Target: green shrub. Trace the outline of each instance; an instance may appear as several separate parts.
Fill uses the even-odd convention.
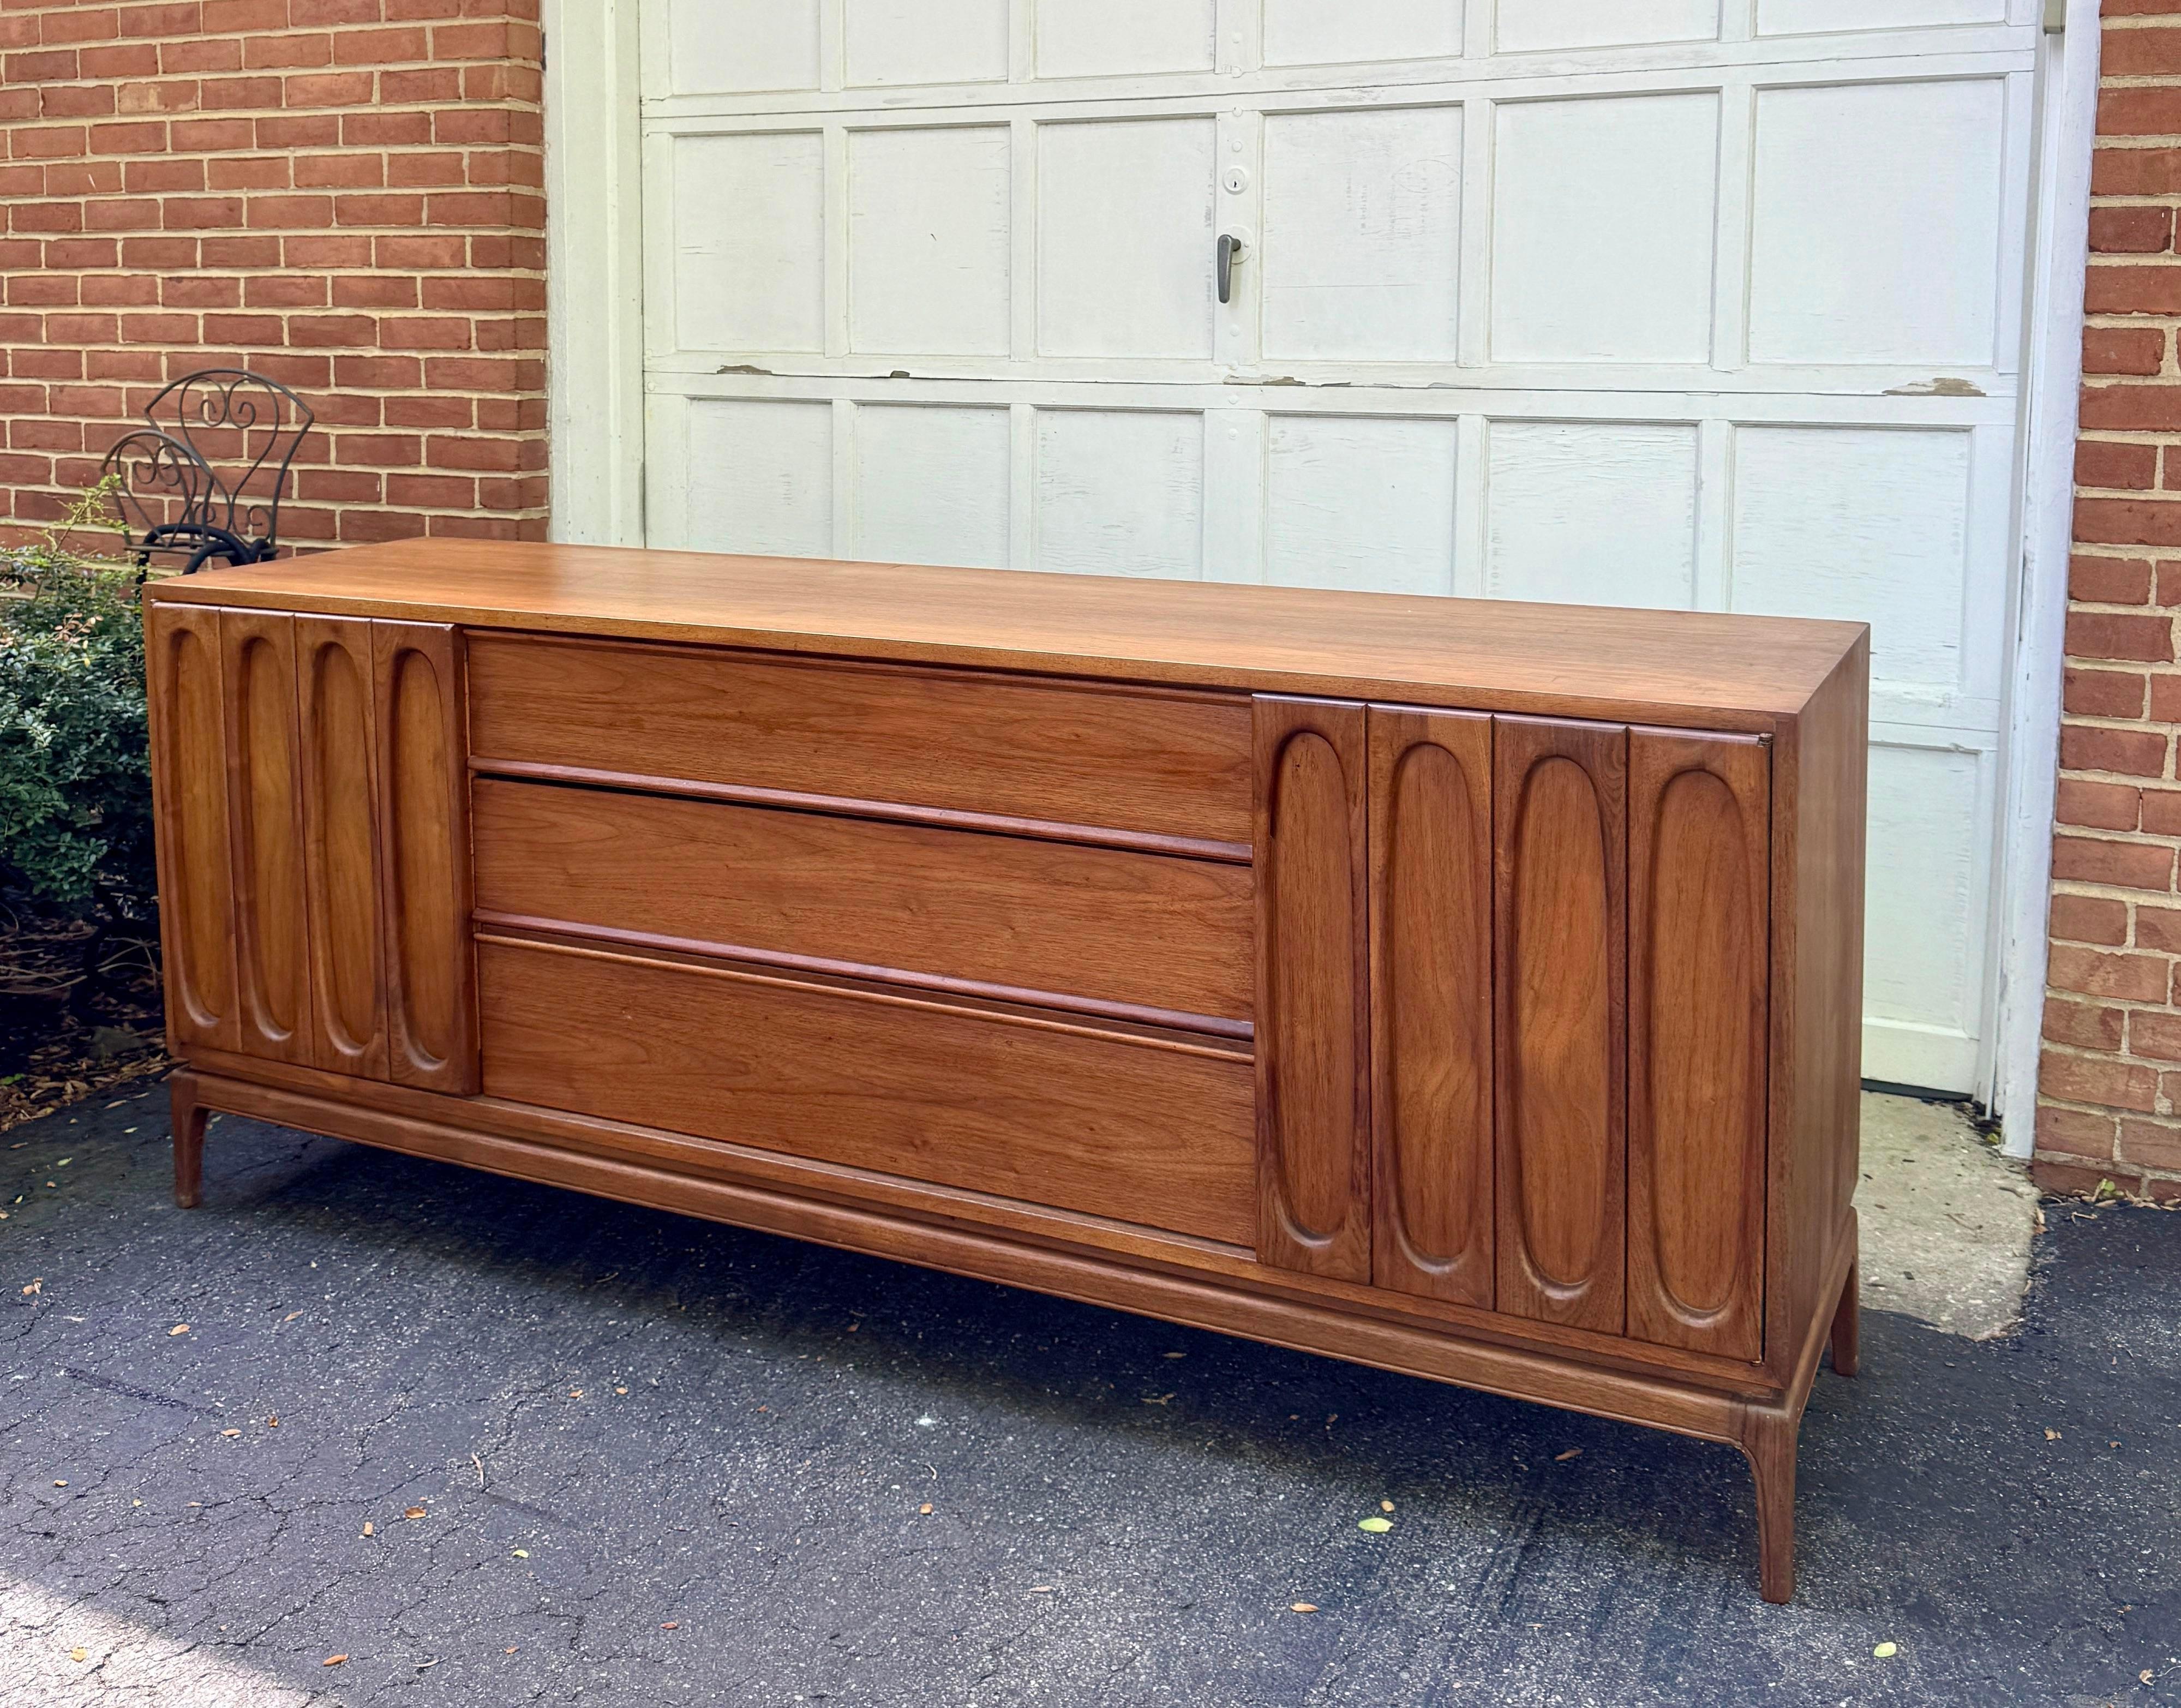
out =
[[[149,917],[156,903],[139,571],[132,564],[84,552],[78,543],[86,533],[112,529],[107,494],[96,488],[75,502],[66,518],[36,544],[0,551],[0,886],[40,910],[114,922]]]

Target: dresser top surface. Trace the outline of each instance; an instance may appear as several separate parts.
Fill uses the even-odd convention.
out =
[[[155,582],[152,600],[451,623],[483,627],[671,640],[795,652],[1223,688],[1760,727],[1798,712],[1869,632],[1863,623],[1693,612],[1626,610],[1191,582],[535,544],[413,539]]]

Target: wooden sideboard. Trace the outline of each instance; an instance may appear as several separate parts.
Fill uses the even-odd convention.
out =
[[[197,1202],[204,1116],[214,1109],[824,1242],[1737,1445],[1754,1468],[1764,1595],[1792,1594],[1795,1443],[1821,1352],[1853,1373],[1868,632],[1862,625],[589,548],[415,540],[153,583],[147,616],[179,1202]]]

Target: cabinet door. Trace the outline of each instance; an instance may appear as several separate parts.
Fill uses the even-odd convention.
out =
[[[301,746],[298,732],[294,618],[285,614],[224,609],[219,614],[235,915],[240,1047],[246,1053],[298,1064],[312,1064],[308,923],[306,898]]]
[[[235,1050],[240,1036],[235,1003],[235,936],[229,856],[227,772],[224,755],[223,672],[218,612],[211,608],[153,604],[146,615],[147,677],[155,802],[155,831],[168,1046],[177,1053],[191,1045]]]
[[[1754,1360],[1761,1352],[1768,1025],[1770,750],[1755,738],[1637,730],[1630,734],[1630,998],[1628,1333],[1650,1342]]]
[[[1256,1027],[1260,1259],[1284,1268],[1366,1282],[1371,1271],[1367,875],[1367,712],[1361,704],[1259,696],[1254,703],[1258,985]]]
[[[383,1079],[388,1075],[379,900],[380,883],[373,763],[372,624],[367,620],[300,616],[295,619],[297,685],[303,769],[305,844],[315,1064],[326,1071]]]
[[[1497,1308],[1520,1316],[1616,1334],[1624,1329],[1626,729],[1573,721],[1499,717],[1494,725],[1497,1039]]]
[[[395,1082],[462,1095],[475,1092],[478,1075],[474,960],[469,935],[472,877],[469,847],[465,663],[461,633],[449,626],[373,622],[374,770],[379,812],[389,1070]]]
[[[1373,1191],[1373,1281],[1382,1286],[1488,1308],[1494,1301],[1492,720],[1487,716],[1372,706],[1369,712],[1371,799]]]

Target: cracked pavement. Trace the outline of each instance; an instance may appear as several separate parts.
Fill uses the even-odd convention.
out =
[[[1802,1439],[1800,1595],[1784,1610],[1758,1600],[1750,1481],[1732,1451],[227,1118],[211,1128],[203,1208],[171,1208],[163,1086],[139,1099],[85,1104],[1,1136],[0,1704],[257,1707],[825,1703],[1007,1708],[1222,1705],[2118,1703],[2181,1702],[2181,1214],[2051,1204],[2019,1333],[1977,1344],[1869,1312],[1861,1379],[1820,1374]],[[1357,1529],[1393,1501],[1389,1534]]]

